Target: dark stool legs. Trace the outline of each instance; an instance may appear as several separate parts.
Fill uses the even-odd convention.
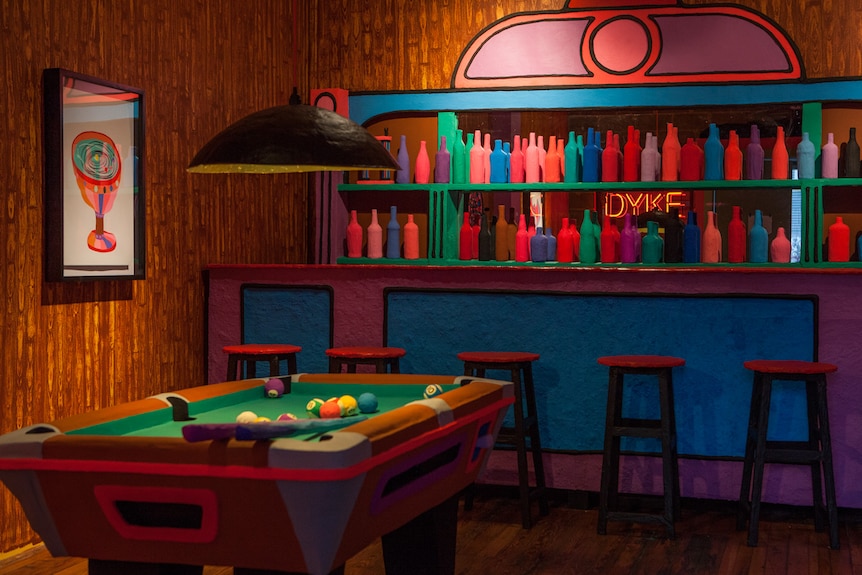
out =
[[[684,364],[682,359],[660,356],[621,356],[599,358],[599,363],[609,366],[609,383],[597,532],[606,535],[608,520],[658,523],[666,527],[670,538],[675,538],[675,521],[679,519],[680,495],[676,431],[673,392],[672,368]],[[619,510],[619,492],[620,446],[622,437],[660,438],[662,449],[663,496],[663,514],[654,514]],[[624,418],[622,412],[625,375],[656,375],[659,384],[660,419],[644,419]]]
[[[515,401],[513,406],[514,412],[514,427],[502,427],[498,436],[497,444],[515,446],[518,468],[519,496],[523,527],[528,530],[532,524],[531,503],[534,499],[538,500],[540,516],[547,515],[549,511],[546,483],[538,421],[531,362],[490,363],[469,361],[465,360],[465,376],[485,377],[486,370],[510,371],[514,387]],[[535,486],[531,487],[529,479],[528,453],[531,455],[535,477]],[[472,504],[472,487],[466,493],[465,508],[469,509]]]
[[[757,546],[765,463],[778,463],[808,465],[811,470],[814,521],[817,532],[825,529],[824,518],[829,527],[830,548],[839,549],[839,537],[837,519],[837,508],[828,414],[826,383],[826,373],[837,370],[834,365],[811,362],[753,361],[744,365],[754,371],[753,388],[737,518],[737,529],[743,530],[748,520],[748,546]],[[807,441],[767,440],[773,380],[804,382],[807,402]]]

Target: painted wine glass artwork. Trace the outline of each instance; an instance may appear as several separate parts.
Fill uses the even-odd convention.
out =
[[[45,144],[45,267],[47,281],[94,279],[142,279],[145,274],[144,198],[143,159],[144,142],[143,125],[143,94],[142,90],[55,68],[44,70]]]

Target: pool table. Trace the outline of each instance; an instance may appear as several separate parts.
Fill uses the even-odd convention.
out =
[[[279,398],[266,398],[266,377],[190,388],[25,428],[0,436],[0,478],[20,501],[31,523],[53,555],[88,557],[90,574],[200,574],[204,565],[233,565],[237,574],[286,573],[343,573],[346,560],[382,536],[387,574],[454,573],[458,494],[475,479],[485,462],[514,394],[511,382],[459,376],[392,374],[299,374],[281,378],[286,392]],[[379,411],[342,418],[320,428],[276,424],[236,424],[236,415],[245,410],[275,420],[283,412],[298,415],[297,425],[311,422],[305,406],[310,399],[360,395],[368,391],[378,397]],[[427,385],[440,385],[443,392],[428,400],[422,396]],[[217,430],[211,437],[194,435],[186,439],[188,430]],[[246,435],[258,425],[268,433]]]

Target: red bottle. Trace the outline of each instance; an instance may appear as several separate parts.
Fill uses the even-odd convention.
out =
[[[740,206],[733,206],[733,216],[728,226],[728,262],[733,263],[740,263],[745,261],[746,247],[746,229],[741,219]]]
[[[573,261],[573,240],[568,217],[563,217],[561,226],[557,238],[556,261],[563,263],[569,263]]]
[[[525,214],[521,214],[519,219],[518,230],[516,234],[515,259],[516,262],[525,262],[529,261],[529,239],[526,224]]]
[[[600,236],[601,250],[601,263],[615,263],[617,254],[617,244],[615,234],[612,228],[611,219],[609,215],[604,215],[603,220],[603,226]]]
[[[561,163],[557,145],[556,136],[550,136],[549,141],[549,146],[545,158],[544,181],[547,183],[557,183],[561,181]]]
[[[739,137],[735,130],[729,131],[729,141],[728,146],[725,151],[724,162],[724,174],[726,180],[742,180],[743,157],[743,153],[739,145]]]
[[[618,152],[614,145],[614,136],[612,130],[607,130],[607,137],[606,146],[602,152],[601,161],[601,182],[616,182],[620,181],[619,166],[619,157]]]
[[[633,126],[629,125],[626,143],[624,147],[623,160],[623,181],[628,182],[634,182],[639,180],[640,147],[638,139],[636,139],[636,132]]]
[[[361,257],[362,253],[363,231],[357,219],[357,210],[351,210],[350,221],[347,228],[346,235],[348,252],[346,257],[357,258]]]
[[[703,179],[704,163],[704,150],[695,142],[693,138],[689,137],[685,145],[682,146],[680,153],[679,179],[682,181],[698,181]]]
[[[789,154],[786,145],[784,128],[780,125],[777,129],[775,144],[772,151],[772,156],[771,175],[773,180],[783,180],[789,178]]]
[[[470,224],[470,213],[465,211],[462,225],[460,229],[459,242],[459,259],[464,260],[468,260],[472,259],[473,249],[473,230]]]
[[[575,262],[579,261],[580,237],[580,233],[575,219],[571,219],[570,222],[569,227],[572,237],[572,245],[573,257],[572,261]]]
[[[828,236],[828,261],[833,262],[848,262],[850,253],[850,240],[849,227],[844,223],[842,216],[837,216],[835,222],[829,227]]]

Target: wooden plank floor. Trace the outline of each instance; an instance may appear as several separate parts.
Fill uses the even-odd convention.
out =
[[[862,575],[862,521],[842,519],[840,527],[841,550],[829,550],[826,533],[816,533],[811,522],[801,513],[763,510],[767,519],[761,522],[759,547],[751,548],[746,545],[746,532],[736,532],[732,505],[720,505],[710,509],[691,510],[691,505],[684,505],[681,520],[677,525],[678,539],[670,541],[658,527],[610,522],[605,537],[596,534],[597,510],[570,507],[562,497],[553,500],[549,516],[539,519],[531,530],[521,529],[517,501],[504,494],[479,493],[471,512],[460,511],[456,575],[657,575],[701,574]],[[87,562],[81,559],[52,558],[43,549],[27,553],[25,558],[0,565],[0,575],[87,575]],[[346,575],[380,575],[384,573],[381,547],[378,541],[349,561],[346,567]],[[203,575],[231,575],[232,569],[223,567],[206,567]]]

